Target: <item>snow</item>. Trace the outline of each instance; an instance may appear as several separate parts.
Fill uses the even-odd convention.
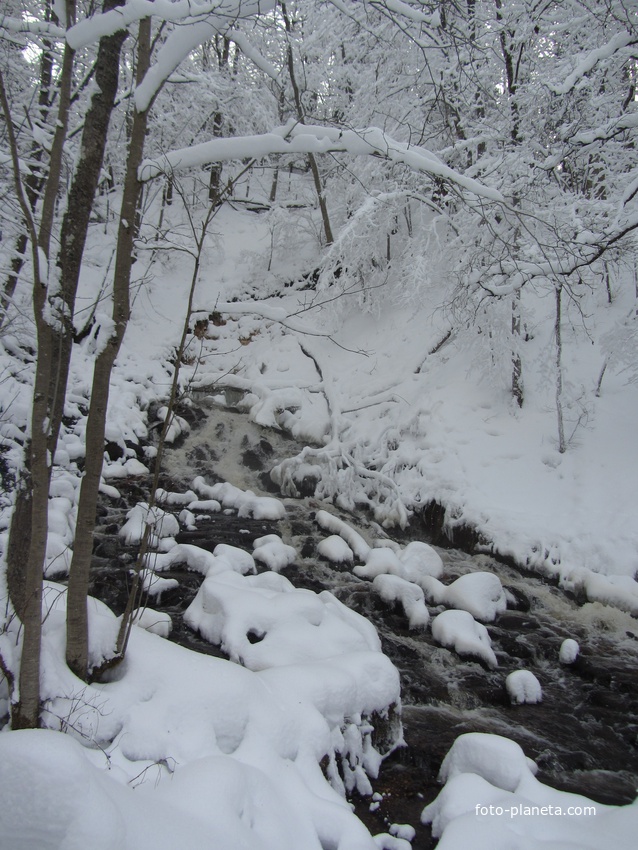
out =
[[[491,622],[506,609],[506,598],[499,578],[495,574],[484,572],[473,572],[461,576],[445,588],[444,597],[445,604],[455,608],[467,611],[477,619],[486,622]]]
[[[595,803],[582,796],[556,790],[542,784],[535,777],[535,767],[517,744],[500,736],[477,733],[469,733],[458,738],[444,760],[440,778],[446,784],[434,802],[426,806],[422,814],[422,822],[432,824],[433,835],[441,838],[437,846],[441,850],[456,850],[463,847],[471,847],[475,850],[491,850],[512,847],[554,847],[560,850],[577,847],[581,850],[598,850],[602,847],[612,847],[628,850],[635,846],[635,831],[638,826],[638,807],[636,803],[622,807],[610,807]]]
[[[373,578],[372,586],[385,602],[391,604],[398,602],[402,605],[404,612],[408,619],[409,627],[413,629],[426,627],[429,621],[429,613],[424,601],[424,594],[420,587],[395,575],[380,574]]]
[[[506,689],[512,703],[517,705],[528,703],[534,704],[542,702],[542,689],[540,683],[534,673],[528,670],[516,670],[507,675],[505,684]]]
[[[256,539],[253,544],[253,558],[268,567],[269,569],[277,572],[295,561],[297,554],[294,548],[284,543],[278,535],[274,534],[270,534]]]
[[[562,643],[559,652],[559,657],[560,663],[567,665],[574,663],[579,655],[580,649],[578,642],[571,638],[567,638]]]
[[[542,358],[528,369],[524,410],[509,406],[507,379],[481,378],[486,353],[453,336],[436,354],[429,354],[449,329],[445,267],[433,269],[418,292],[397,285],[351,301],[335,288],[335,304],[320,305],[326,290],[310,294],[281,286],[298,275],[294,250],[274,252],[272,273],[266,271],[267,224],[249,213],[224,207],[217,218],[223,250],[207,246],[195,308],[224,312],[216,340],[202,340],[202,360],[184,369],[184,388],[235,387],[247,417],[310,442],[306,451],[275,471],[275,482],[301,481],[309,473],[318,478],[316,522],[328,536],[317,548],[330,562],[350,564],[388,604],[400,604],[414,630],[429,624],[426,602],[452,607],[432,619],[432,633],[439,644],[497,667],[487,628],[506,606],[497,576],[472,572],[444,585],[441,557],[421,540],[396,548],[371,543],[337,514],[340,507],[369,509],[380,526],[413,519],[430,503],[442,504],[444,532],[473,528],[484,551],[500,553],[594,604],[638,614],[636,385],[624,365],[608,369],[600,397],[593,391],[606,351],[598,339],[576,347],[570,374],[586,413],[565,453],[556,450],[553,397]],[[63,660],[63,587],[47,583],[43,681],[48,721],[71,734],[48,730],[0,733],[0,840],[12,848],[105,848],[153,850],[178,846],[366,850],[406,850],[409,826],[399,824],[395,835],[371,837],[342,797],[345,786],[366,790],[380,763],[368,730],[372,712],[387,713],[399,702],[399,674],[382,653],[374,627],[330,595],[300,591],[276,571],[294,563],[296,552],[277,536],[265,536],[251,554],[223,545],[210,552],[173,541],[178,525],[171,508],[192,528],[198,516],[232,509],[246,518],[275,521],[287,516],[284,501],[200,476],[187,494],[168,493],[151,512],[142,504],[131,511],[121,534],[128,543],[138,542],[150,517],[154,544],[169,549],[147,555],[144,577],[151,589],[175,587],[156,574],[182,563],[205,578],[186,618],[235,661],[196,655],[162,639],[171,623],[147,607],[132,634],[127,660],[108,683],[85,685],[70,675]],[[550,846],[634,850],[638,807],[597,807],[596,817],[509,817],[512,807],[587,806],[591,801],[552,790],[538,782],[520,746],[497,736],[460,737],[443,764],[443,790],[424,815],[441,837],[439,850]],[[184,303],[184,268],[178,260],[156,264],[136,293],[131,322],[113,376],[107,437],[124,447],[148,434],[147,410],[166,392],[166,369],[179,333],[175,306]],[[329,128],[299,127],[287,142],[282,132],[213,142],[205,151],[172,152],[175,167],[211,157],[237,157],[275,149],[379,151],[417,169],[446,175],[433,154],[366,131],[339,140]],[[46,573],[66,572],[85,428],[83,418],[62,438],[56,460],[69,468],[54,473]],[[3,371],[3,448],[28,416],[27,389]],[[110,656],[120,622],[103,605],[90,601],[92,663]],[[120,26],[114,14],[137,19],[160,6],[134,0],[108,18],[99,15],[68,36],[79,47]],[[69,418],[85,406],[94,342],[75,346]],[[119,499],[114,483],[149,471],[137,458],[105,463],[102,492]],[[573,86],[589,67],[624,48],[614,37],[599,52],[573,58],[563,86]],[[530,364],[551,342],[542,305],[536,307],[528,348]],[[518,703],[541,693],[523,669],[507,677]],[[631,307],[619,297],[602,308],[609,337]],[[1,341],[3,364],[23,345],[7,330]],[[580,649],[568,638],[559,650],[561,664],[574,663]],[[15,660],[15,632],[1,634],[3,658]],[[189,15],[193,3],[160,3],[166,14]],[[64,35],[51,26],[20,22],[20,27]],[[508,815],[478,814],[475,806],[507,809]],[[583,316],[601,307],[583,294]],[[318,767],[325,758],[331,785]],[[147,174],[166,163],[145,163]]]
[[[164,612],[155,611],[148,607],[137,609],[133,612],[133,620],[134,624],[151,633],[167,638],[172,630],[172,622],[170,616]]]
[[[476,621],[470,613],[462,610],[447,610],[437,615],[432,622],[432,634],[437,643],[445,647],[452,648],[460,655],[465,655],[483,660],[491,669],[499,665],[491,645],[491,641],[486,627]]]
[[[338,564],[347,562],[349,563],[353,561],[354,555],[351,549],[343,538],[337,535],[332,535],[323,539],[318,543],[317,550],[319,555],[332,562]]]

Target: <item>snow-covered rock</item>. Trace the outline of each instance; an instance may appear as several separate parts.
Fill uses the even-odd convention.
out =
[[[372,583],[373,589],[379,594],[384,601],[390,604],[400,603],[408,619],[409,627],[413,629],[426,627],[429,621],[429,613],[424,601],[424,595],[422,589],[414,584],[394,575],[381,574],[375,577]]]
[[[498,614],[506,610],[506,598],[499,578],[495,574],[486,572],[471,572],[459,577],[446,588],[444,600],[445,604],[451,607],[469,612],[475,619],[485,622],[491,622],[495,620]]]
[[[447,610],[436,616],[432,622],[432,634],[436,642],[445,647],[452,648],[460,655],[471,656],[482,660],[491,668],[498,666],[498,662],[492,649],[489,634],[485,626],[475,621],[473,617],[469,612],[461,610]]]
[[[559,652],[559,660],[561,664],[569,665],[575,662],[579,654],[580,650],[579,644],[575,639],[567,638],[562,643]]]
[[[347,563],[352,563],[354,556],[352,550],[341,536],[337,535],[332,535],[318,542],[317,549],[319,555],[329,561],[336,564]]]
[[[505,686],[510,699],[513,704],[540,703],[542,700],[542,687],[536,676],[530,670],[517,670],[510,673],[506,678]]]
[[[283,543],[279,536],[275,534],[268,534],[253,541],[253,558],[257,561],[265,565],[269,570],[278,571],[291,564],[296,560],[296,551],[293,547]]]

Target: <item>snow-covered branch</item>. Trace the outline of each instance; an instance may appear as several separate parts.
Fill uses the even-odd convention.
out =
[[[152,16],[159,20],[183,24],[192,24],[206,20],[210,23],[218,23],[220,29],[227,30],[234,21],[247,18],[270,11],[274,5],[273,0],[175,0],[129,0],[126,4],[108,12],[94,15],[78,23],[67,32],[68,43],[76,50],[97,41],[103,36],[111,35],[142,19]]]
[[[638,113],[633,113],[623,114],[599,127],[592,130],[580,132],[572,137],[571,141],[575,144],[586,145],[592,144],[597,141],[607,141],[625,130],[638,128]]]
[[[274,129],[269,133],[259,135],[216,139],[197,145],[172,151],[158,159],[144,161],[140,168],[140,180],[147,181],[162,173],[186,168],[202,166],[210,163],[251,157],[260,158],[273,154],[296,153],[329,153],[342,152],[354,155],[372,155],[405,165],[415,171],[430,174],[457,184],[461,188],[487,200],[495,202],[504,202],[500,192],[460,173],[446,165],[433,153],[422,147],[411,146],[393,139],[379,128],[371,127],[359,130],[341,130],[337,128],[290,123]]]
[[[636,36],[629,33],[625,32],[616,35],[606,44],[589,52],[578,64],[571,74],[570,73],[561,85],[549,85],[550,90],[557,94],[566,94],[573,89],[579,80],[593,69],[599,62],[609,58],[618,51],[626,47],[637,43]]]
[[[279,71],[268,59],[261,54],[241,31],[231,29],[226,34],[228,39],[236,44],[244,55],[252,61],[256,67],[269,77],[275,81],[279,81]]]
[[[64,28],[50,22],[33,20],[25,20],[18,18],[14,18],[7,15],[0,15],[0,30],[5,30],[11,33],[22,33],[48,37],[52,39],[61,40],[65,38],[65,32]]]

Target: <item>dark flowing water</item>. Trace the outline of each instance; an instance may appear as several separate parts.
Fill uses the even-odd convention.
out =
[[[625,804],[635,799],[638,781],[638,620],[599,603],[583,605],[546,581],[483,555],[471,555],[455,549],[439,549],[445,570],[441,579],[446,585],[464,573],[479,570],[497,573],[508,594],[508,608],[488,629],[499,664],[495,670],[437,645],[428,630],[409,630],[405,615],[384,603],[367,582],[317,556],[317,543],[326,535],[314,521],[316,510],[328,508],[371,539],[384,533],[364,516],[348,516],[311,498],[283,499],[287,517],[279,522],[247,520],[224,512],[198,524],[197,532],[184,532],[178,540],[213,550],[218,543],[229,543],[251,551],[254,538],[276,532],[299,553],[296,563],[282,571],[296,586],[318,591],[325,589],[376,624],[384,650],[401,672],[404,732],[407,745],[388,757],[373,785],[381,800],[355,799],[356,811],[373,833],[385,832],[391,823],[409,823],[418,831],[413,846],[422,850],[434,845],[428,829],[420,825],[420,812],[438,793],[437,775],[441,762],[457,735],[471,731],[491,732],[513,738],[540,767],[538,778],[551,786],[584,794],[600,803]],[[299,450],[281,434],[261,429],[239,413],[214,407],[181,447],[170,452],[163,487],[185,491],[196,474],[212,482],[223,480],[258,494],[273,494],[268,471],[278,460]],[[104,506],[93,574],[93,591],[119,612],[124,608],[125,582],[113,583],[114,569],[124,578],[130,563],[114,535],[127,506]],[[183,625],[182,616],[202,580],[199,575],[179,570],[162,575],[179,579],[180,589],[164,596],[160,608],[171,615],[174,625],[172,639],[204,653],[222,654]],[[543,700],[540,704],[512,705],[504,687],[506,674],[520,667],[534,672],[543,687]],[[559,663],[559,646],[565,638],[576,638],[582,649],[574,665]],[[422,527],[397,533],[397,542],[427,538]],[[128,506],[147,497],[140,485],[132,485],[126,494]],[[432,615],[443,609],[429,608]]]

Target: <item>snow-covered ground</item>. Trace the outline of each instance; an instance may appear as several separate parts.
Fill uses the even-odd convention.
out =
[[[526,376],[526,406],[521,412],[508,403],[507,380],[483,379],[480,366],[472,370],[466,342],[455,336],[428,355],[450,328],[437,281],[406,296],[397,280],[368,295],[340,293],[338,281],[315,292],[282,286],[313,266],[313,255],[277,242],[265,217],[226,205],[214,221],[217,236],[206,250],[195,300],[203,331],[192,340],[182,371],[184,393],[205,392],[238,405],[260,424],[287,430],[309,447],[274,470],[274,479],[290,494],[303,478],[317,479],[317,493],[346,508],[369,507],[380,525],[404,524],[419,507],[435,499],[446,507],[448,522],[474,525],[494,551],[506,554],[596,599],[638,614],[638,489],[635,484],[637,391],[621,370],[610,368],[599,398],[594,393],[600,362],[582,346],[574,355],[570,380],[586,388],[585,414],[566,453],[557,452],[552,389],[541,367]],[[406,850],[410,829],[372,838],[345,802],[344,787],[368,792],[382,755],[372,743],[371,717],[396,712],[400,697],[397,671],[382,653],[373,627],[329,596],[296,590],[276,572],[291,554],[274,539],[266,539],[253,554],[270,571],[254,576],[250,561],[236,553],[179,552],[206,577],[189,617],[194,626],[224,647],[238,663],[193,654],[141,628],[134,628],[125,664],[107,684],[84,686],[63,665],[63,593],[50,584],[44,651],[46,709],[52,726],[72,734],[40,730],[0,734],[0,844],[1,850],[189,847]],[[447,850],[471,847],[634,847],[638,807],[608,808],[542,786],[517,745],[493,735],[460,740],[442,768],[443,792],[423,813]],[[180,336],[192,266],[186,253],[159,256],[136,288],[132,317],[113,379],[107,439],[121,443],[147,435],[147,406],[167,393],[171,377],[168,361]],[[491,664],[489,641],[466,602],[478,596],[484,621],[502,611],[499,590],[480,579],[472,592],[439,586],[436,560],[386,552],[383,566],[356,534],[325,517],[326,553],[368,572],[382,598],[400,600],[414,629],[428,627],[427,601],[431,597],[453,609],[432,620],[441,642],[461,650],[469,643]],[[72,470],[55,472],[49,553],[52,575],[66,561],[77,488],[72,464],[82,453],[81,423],[63,435],[57,460]],[[275,518],[278,502],[199,483],[184,501],[183,523],[205,504]],[[3,383],[5,437],[29,405],[28,388],[6,368]],[[93,340],[90,336],[76,351],[68,413],[73,415],[87,396]],[[118,621],[95,602],[94,659],[107,655]],[[130,454],[105,471],[104,493],[116,494],[118,476],[139,473],[144,467]],[[96,245],[84,284],[87,293],[103,276],[110,250]],[[170,521],[157,535],[165,560],[176,556]],[[532,701],[541,695],[521,681],[512,683],[512,699]],[[551,331],[539,319],[530,347],[550,346]],[[2,634],[2,651],[10,657],[15,623]],[[8,352],[21,325],[18,319],[2,341]],[[133,540],[141,521],[133,515],[125,532]]]

